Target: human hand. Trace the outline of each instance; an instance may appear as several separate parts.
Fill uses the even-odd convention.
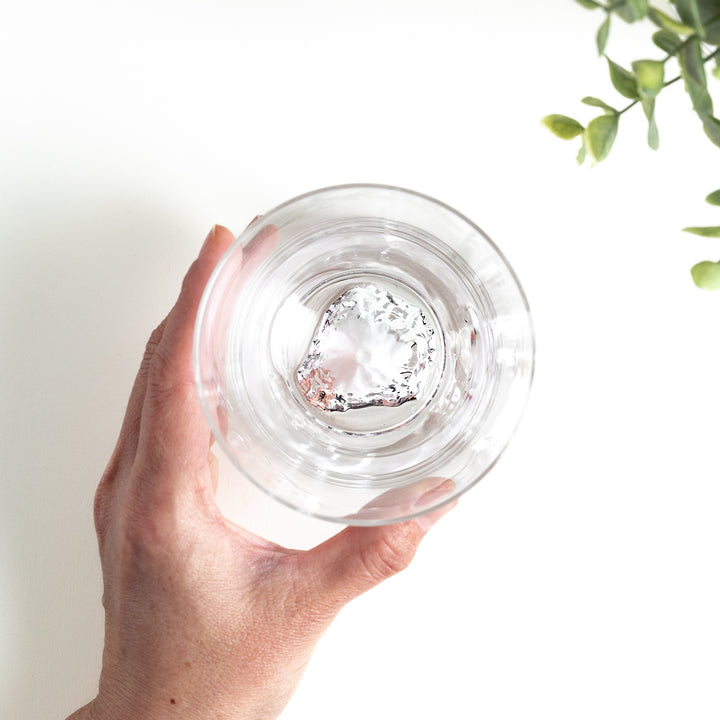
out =
[[[70,718],[95,720],[236,719],[264,720],[277,717],[296,688],[317,641],[345,603],[407,566],[426,532],[452,505],[448,505],[421,518],[394,525],[370,528],[349,527],[308,552],[286,549],[247,532],[225,518],[216,506],[217,461],[211,450],[213,438],[201,408],[194,381],[192,362],[193,325],[203,289],[214,267],[234,238],[228,229],[216,226],[209,234],[198,257],[186,275],[179,298],[164,322],[151,335],[131,394],[119,439],[95,495],[95,519],[104,581],[105,643],[98,696]],[[263,230],[245,249],[244,263],[256,264],[274,243],[271,230]],[[427,493],[445,495],[450,481],[429,482]]]

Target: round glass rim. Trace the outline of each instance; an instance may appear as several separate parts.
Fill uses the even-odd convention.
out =
[[[200,338],[203,321],[213,288],[224,267],[245,236],[252,237],[253,221],[238,235],[214,268],[206,284],[196,313],[193,337],[193,362],[194,378],[202,409],[215,441],[232,464],[241,474],[266,495],[288,508],[308,517],[347,526],[373,527],[410,521],[434,512],[455,501],[480,482],[495,466],[504,453],[515,434],[527,407],[534,379],[536,351],[536,336],[533,318],[525,291],[513,267],[495,242],[472,220],[452,206],[429,195],[400,186],[378,183],[346,183],[326,186],[292,197],[258,216],[256,220],[265,220],[288,207],[320,195],[345,191],[379,191],[400,195],[407,195],[439,207],[464,222],[493,249],[501,263],[511,276],[526,314],[529,332],[529,354],[530,360],[526,391],[522,406],[518,408],[517,418],[505,441],[487,467],[472,481],[441,498],[432,506],[390,518],[365,518],[349,516],[341,517],[330,515],[323,512],[310,511],[290,501],[258,481],[240,465],[213,419],[205,398],[200,370]]]

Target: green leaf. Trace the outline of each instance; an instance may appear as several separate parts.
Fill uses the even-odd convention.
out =
[[[713,106],[712,99],[705,86],[700,85],[690,78],[685,78],[685,86],[693,104],[693,108],[696,112],[704,121],[704,116],[712,116],[713,110]]]
[[[631,23],[635,20],[634,14],[631,8],[625,3],[617,6],[613,7],[612,12],[621,18],[626,22]]]
[[[631,10],[636,20],[639,20],[643,18],[647,15],[649,8],[649,4],[648,0],[626,0],[626,4]]]
[[[584,131],[584,127],[577,121],[567,116],[558,114],[551,114],[542,119],[543,124],[558,137],[568,140],[578,136]]]
[[[702,22],[705,29],[705,36],[704,41],[709,44],[717,46],[720,45],[720,2],[717,0],[699,0],[698,5]]]
[[[650,8],[648,14],[649,19],[659,27],[665,30],[682,35],[689,35],[694,32],[694,28],[676,20],[664,13],[654,8]]]
[[[700,38],[704,38],[705,32],[701,18],[697,0],[673,0],[678,13],[683,23],[692,27],[694,31]]]
[[[617,115],[604,115],[593,119],[589,124],[586,131],[587,144],[589,152],[596,161],[601,161],[605,159],[609,153],[617,134],[619,119]]]
[[[610,77],[613,85],[620,94],[629,99],[635,100],[639,98],[637,89],[635,76],[631,73],[612,61],[606,56],[609,65]]]
[[[712,116],[713,110],[712,100],[707,88],[707,82],[704,68],[700,40],[696,37],[691,37],[677,55],[681,73],[684,80],[686,90],[692,101],[695,112],[702,117],[706,115]]]
[[[687,227],[683,228],[683,231],[704,237],[713,238],[720,237],[720,226],[695,226],[691,227]]]
[[[648,137],[647,135],[648,144],[653,150],[657,150],[659,146],[659,135],[657,125],[655,119],[655,98],[643,98],[641,102],[643,110],[648,120]]]
[[[641,60],[632,62],[632,67],[637,79],[637,91],[641,97],[649,98],[653,98],[662,90],[664,82],[664,63],[661,61],[649,60]]]
[[[618,110],[607,104],[603,101],[597,98],[588,96],[583,98],[581,102],[587,105],[601,108],[605,110],[609,114],[614,114],[618,113]]]
[[[720,147],[720,120],[719,120],[711,115],[702,115],[701,118],[703,122],[704,130],[709,139],[717,146]]]
[[[715,65],[717,66],[712,69],[712,74],[716,79],[720,80],[720,65]]]
[[[716,263],[709,261],[703,261],[691,268],[691,275],[693,280],[697,287],[707,290],[716,290],[720,289],[720,262]]]
[[[648,13],[648,0],[625,0],[623,3],[616,5],[611,10],[625,21],[631,23],[643,18]]]
[[[577,3],[586,8],[591,10],[603,7],[600,3],[593,0],[576,0]]]
[[[705,198],[706,202],[712,205],[720,206],[720,189],[711,193]]]
[[[603,55],[607,44],[610,27],[610,14],[608,13],[605,19],[598,29],[596,37],[596,43],[599,56]]]
[[[684,41],[674,33],[668,30],[660,30],[653,34],[652,39],[655,45],[670,55],[675,55]]]
[[[689,77],[702,86],[706,86],[706,80],[700,40],[696,37],[688,39],[678,56],[678,57],[684,77]]]
[[[578,165],[582,165],[586,159],[587,153],[584,143],[582,146],[581,144],[579,151],[578,150],[577,161]]]

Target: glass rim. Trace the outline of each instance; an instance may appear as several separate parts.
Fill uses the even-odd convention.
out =
[[[272,221],[272,216],[281,211],[320,196],[344,192],[373,193],[412,197],[424,204],[436,206],[446,213],[457,218],[489,245],[511,278],[522,304],[527,322],[530,363],[527,377],[525,395],[512,428],[492,460],[474,480],[459,487],[430,506],[392,516],[392,518],[374,517],[363,518],[352,514],[345,516],[332,515],[318,509],[310,509],[292,501],[256,479],[247,469],[243,468],[216,423],[206,400],[204,384],[201,375],[200,347],[202,331],[213,289],[227,262],[243,239],[254,236],[259,223],[253,222],[238,235],[215,267],[204,289],[195,320],[193,339],[193,366],[195,382],[204,415],[218,445],[243,476],[268,495],[285,506],[311,517],[344,525],[375,526],[407,521],[426,515],[452,502],[473,487],[491,471],[505,451],[515,433],[527,406],[535,372],[536,337],[532,315],[524,289],[515,271],[495,242],[475,223],[465,215],[446,203],[426,194],[400,186],[371,183],[348,183],[328,186],[303,193],[278,204],[257,218],[263,221]]]

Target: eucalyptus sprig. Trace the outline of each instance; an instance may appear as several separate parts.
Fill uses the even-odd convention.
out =
[[[647,143],[655,151],[659,146],[659,134],[655,116],[656,99],[664,89],[681,80],[706,135],[714,145],[720,147],[720,121],[714,114],[713,102],[707,87],[706,66],[714,60],[712,74],[720,80],[720,0],[670,0],[675,12],[674,17],[651,5],[649,0],[575,0],[588,10],[599,10],[605,14],[595,37],[598,53],[606,59],[612,85],[619,94],[630,102],[619,109],[595,97],[582,98],[584,104],[601,109],[602,113],[590,121],[587,126],[568,116],[556,114],[547,115],[542,121],[555,135],[566,140],[582,137],[576,161],[581,165],[588,156],[596,162],[606,159],[614,143],[622,115],[639,104],[648,120]],[[658,59],[642,59],[632,62],[629,70],[611,60],[605,53],[612,23],[615,17],[629,23],[646,20],[655,30],[652,35],[653,44],[665,54]],[[705,261],[694,266],[690,272],[695,284],[704,289],[720,289],[720,262]],[[686,227],[685,231],[706,237],[720,237],[720,226],[710,227]],[[666,80],[666,67],[671,58],[677,61],[679,74]],[[705,198],[710,204],[720,205],[720,190]]]

